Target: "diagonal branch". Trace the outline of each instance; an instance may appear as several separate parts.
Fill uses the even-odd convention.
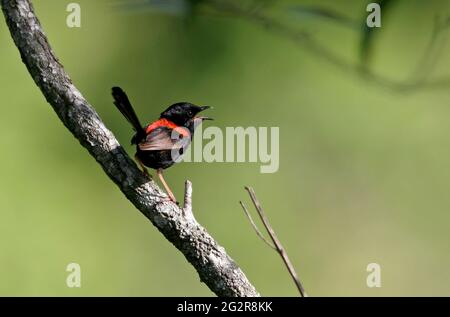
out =
[[[244,204],[241,201],[241,205],[255,230],[260,238],[280,255],[299,291],[301,296],[303,297],[307,296],[298,276],[292,264],[289,259],[287,254],[275,232],[271,226],[255,193],[252,187],[245,187],[254,205],[263,224],[273,243],[273,245],[265,239],[257,227],[250,215]]]
[[[22,59],[35,82],[62,122],[97,161],[109,177],[120,189],[136,208],[144,214],[174,246],[180,250],[197,271],[201,279],[217,296],[260,296],[235,262],[228,256],[224,248],[219,245],[195,219],[184,217],[181,208],[170,202],[153,181],[148,178],[140,171],[101,120],[99,116],[74,85],[54,54],[35,14],[30,0],[0,0],[4,15],[14,41],[20,52]]]

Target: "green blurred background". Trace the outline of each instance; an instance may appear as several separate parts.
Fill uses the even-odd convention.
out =
[[[185,17],[184,13],[170,14],[148,7],[138,10],[117,5],[117,1],[76,0],[81,6],[82,28],[68,28],[66,6],[72,1],[36,0],[34,6],[53,48],[75,83],[130,154],[135,154],[129,142],[133,131],[111,102],[110,89],[115,84],[126,89],[143,122],[152,120],[169,104],[183,100],[214,106],[213,114],[216,126],[280,126],[280,170],[273,174],[260,174],[258,163],[184,163],[169,169],[165,176],[178,198],[182,196],[184,179],[193,181],[195,216],[225,248],[263,296],[297,296],[297,291],[279,257],[258,239],[241,210],[238,201],[250,202],[242,186],[253,185],[308,292],[312,296],[347,296],[450,295],[450,124],[450,93],[448,87],[437,89],[414,89],[406,93],[393,91],[336,68],[281,34],[267,30],[249,20],[206,14]],[[97,164],[62,125],[35,85],[23,64],[2,18],[0,22],[0,89],[2,97],[0,136],[2,151],[0,158],[0,295],[81,296],[208,296],[213,295],[180,253],[130,204]],[[371,69],[394,79],[404,79],[414,68],[429,43],[436,14],[449,16],[450,1],[415,1],[399,1],[391,7],[373,44]],[[286,9],[297,3],[321,5],[363,21],[366,1],[330,1],[281,1],[263,10],[295,28],[308,30],[323,44],[353,64],[358,63],[360,33],[315,15],[305,18]],[[65,268],[70,261],[81,264],[82,288],[67,288]],[[442,53],[431,76],[450,74],[449,42],[444,39]],[[382,288],[368,288],[366,266],[373,261],[381,265]]]

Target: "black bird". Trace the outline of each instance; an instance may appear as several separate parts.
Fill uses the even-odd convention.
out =
[[[162,112],[159,119],[146,126],[142,126],[125,92],[120,87],[112,87],[112,95],[116,106],[132,126],[136,133],[131,139],[131,143],[136,145],[137,150],[135,158],[143,170],[145,174],[149,175],[146,167],[155,169],[171,200],[176,203],[175,197],[163,177],[163,170],[171,166],[180,159],[182,155],[191,141],[196,127],[204,120],[213,120],[210,118],[196,115],[210,106],[199,106],[186,102],[175,103]]]

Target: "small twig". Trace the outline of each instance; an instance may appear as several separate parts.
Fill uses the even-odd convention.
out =
[[[275,247],[275,250],[278,252],[286,266],[300,293],[302,297],[307,296],[302,285],[298,276],[292,264],[289,259],[287,254],[275,232],[271,226],[265,214],[259,201],[258,200],[254,191],[251,187],[245,187],[245,188],[249,194],[252,201],[260,217],[262,222],[270,237]],[[255,226],[253,221],[253,225]]]
[[[192,208],[192,184],[188,179],[187,181],[186,179],[185,184],[184,204],[182,211],[183,211],[184,218],[185,217],[194,219]]]
[[[243,210],[250,222],[256,233],[261,239],[264,242],[271,248],[277,251],[276,247],[269,241],[267,240],[258,228],[254,221],[243,202],[241,201],[240,200],[241,207],[242,205]]]

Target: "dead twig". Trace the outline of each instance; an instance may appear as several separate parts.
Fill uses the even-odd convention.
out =
[[[188,179],[187,181],[186,179],[185,184],[184,204],[182,211],[185,218],[189,218],[193,220],[195,220],[192,209],[192,184]]]
[[[258,228],[250,214],[246,207],[242,201],[240,201],[240,203],[246,215],[250,222],[256,233],[261,239],[264,242],[271,248],[277,251],[276,247],[269,241],[267,240]]]
[[[297,287],[302,297],[307,296],[298,276],[293,266],[288,257],[287,253],[283,247],[275,232],[271,226],[255,193],[252,187],[245,187],[254,205],[263,224],[273,243],[272,244],[265,238],[257,227],[250,214],[243,203],[240,202],[243,209],[250,221],[258,236],[267,244],[276,251],[281,257]]]

